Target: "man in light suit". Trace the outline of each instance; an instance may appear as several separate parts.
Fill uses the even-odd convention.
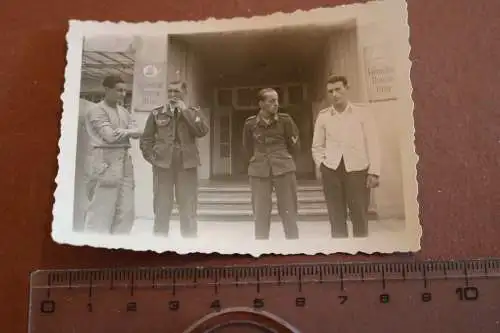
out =
[[[320,111],[315,124],[312,147],[312,154],[315,162],[320,169],[325,197],[331,226],[331,237],[345,238],[349,236],[346,222],[349,209],[353,226],[353,237],[368,237],[368,210],[370,193],[371,189],[379,186],[379,182],[381,163],[379,137],[377,126],[370,108],[350,102],[347,96],[349,85],[345,76],[331,76],[327,83],[327,100],[330,106]]]
[[[89,203],[85,216],[85,230],[98,233],[129,234],[133,226],[135,218],[134,198],[135,184],[133,163],[129,151],[131,147],[131,139],[138,139],[142,132],[137,126],[133,114],[121,106],[126,94],[126,85],[121,77],[110,75],[103,80],[103,86],[105,90],[105,96],[103,100],[87,110],[85,117],[85,123],[88,135],[90,149],[89,156],[89,165],[87,181],[87,194]]]

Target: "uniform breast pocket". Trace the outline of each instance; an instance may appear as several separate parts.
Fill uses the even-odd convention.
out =
[[[155,155],[160,157],[165,155],[168,150],[169,147],[164,143],[158,143],[153,146],[153,151]]]
[[[166,116],[157,116],[155,120],[156,125],[159,127],[164,127],[168,125],[170,123],[171,119],[170,117]]]

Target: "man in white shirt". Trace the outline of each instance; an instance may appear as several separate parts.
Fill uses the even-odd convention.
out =
[[[135,217],[134,204],[134,190],[135,186],[133,165],[129,150],[131,146],[130,140],[139,138],[142,132],[137,126],[132,114],[126,109],[120,105],[126,94],[126,87],[123,79],[117,76],[107,76],[103,81],[103,86],[105,90],[105,96],[103,100],[87,110],[85,117],[85,123],[89,141],[88,177],[86,186],[89,205],[85,213],[85,231],[100,233],[127,234],[131,231]]]
[[[350,102],[347,96],[349,86],[347,79],[343,76],[332,76],[328,79],[327,88],[327,100],[330,106],[320,111],[316,120],[313,138],[312,149],[313,158],[321,173],[324,193],[330,220],[332,237],[339,238],[348,237],[348,231],[346,222],[349,208],[350,215],[353,226],[353,237],[368,237],[368,212],[370,189],[379,186],[380,166],[381,162],[378,132],[373,115],[368,107],[354,104]]]

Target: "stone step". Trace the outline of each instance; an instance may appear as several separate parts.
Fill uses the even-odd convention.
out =
[[[198,215],[209,215],[213,216],[217,215],[224,216],[231,216],[242,215],[249,216],[253,215],[253,213],[250,205],[247,207],[238,207],[230,206],[226,207],[222,206],[212,207],[205,207],[200,205],[198,208]],[[300,215],[325,215],[327,212],[325,205],[308,207],[307,208],[301,207],[298,209]],[[278,214],[278,209],[274,206],[271,213],[275,215]],[[177,207],[174,207],[172,213],[177,215]]]
[[[220,207],[212,208],[200,207],[198,210],[198,221],[211,221],[222,222],[224,221],[231,222],[247,220],[253,220],[253,213],[251,207],[240,209],[234,209],[234,207],[225,209],[221,209]],[[298,213],[298,219],[305,221],[328,221],[328,213],[325,207],[318,207],[304,208],[300,207]],[[271,214],[272,221],[279,221],[281,220],[276,207],[273,207]],[[179,217],[177,208],[174,208],[172,212],[172,218],[177,218]],[[368,215],[370,219],[375,219],[377,218],[376,214],[372,213]]]
[[[216,202],[198,202],[198,209],[229,211],[238,210],[252,209],[252,204],[248,201],[244,202],[228,202],[224,203]],[[326,203],[319,201],[314,201],[310,202],[299,202],[298,207],[299,211],[311,209],[315,210],[316,209],[326,210]],[[277,203],[273,201],[273,209],[277,209]]]
[[[213,216],[199,215],[197,219],[200,222],[225,222],[229,223],[240,222],[253,221],[253,215],[243,215],[235,216],[237,215],[229,216]],[[300,216],[299,214],[298,219],[305,222],[323,222],[328,221],[328,215],[322,215]],[[276,214],[271,215],[271,222],[280,222],[282,221],[280,216]],[[172,215],[173,219],[179,220],[179,215]]]
[[[200,193],[198,197],[198,202],[201,204],[224,205],[229,204],[239,204],[237,205],[246,204],[250,204],[251,200],[251,194],[212,194]],[[306,203],[324,203],[325,201],[324,197],[322,193],[309,194],[298,193],[297,197],[299,204]],[[272,202],[277,204],[277,198],[274,193],[272,196]]]
[[[251,191],[249,187],[237,187],[233,185],[231,186],[225,186],[214,188],[200,188],[198,195],[198,199],[200,203],[221,204],[228,204],[235,203],[239,204],[249,202],[251,201]],[[321,187],[317,186],[304,188],[300,186],[297,191],[297,196],[299,203],[324,202],[324,195]],[[276,194],[273,190],[272,197],[273,202],[276,203]]]
[[[241,208],[232,206],[224,207],[221,205],[214,208],[200,206],[198,209],[198,221],[226,221],[230,222],[232,221],[253,220],[253,212],[250,205]],[[308,221],[313,220],[328,220],[328,215],[325,207],[314,207],[312,208],[301,208],[298,215],[300,219]],[[279,216],[277,208],[273,207],[271,214],[272,220],[282,220]],[[178,211],[175,207],[172,212],[172,217],[178,217]]]
[[[239,185],[212,185],[214,186],[207,185],[203,185],[199,186],[199,193],[251,193],[251,187],[247,184],[243,184]],[[298,193],[303,192],[322,192],[322,188],[321,185],[300,185],[296,188]]]
[[[212,221],[200,219],[198,219],[198,221],[205,222],[216,222],[214,223],[220,222],[224,223],[229,222],[248,223],[253,224],[254,222],[253,218],[248,218],[246,219],[242,219],[235,221],[219,220],[221,221]],[[329,223],[328,219],[324,219],[308,220],[300,219],[296,222],[302,223],[300,222]],[[148,216],[149,217],[140,217],[141,222],[142,221],[148,221],[153,224],[153,218]],[[173,223],[180,223],[180,220],[178,216],[172,216],[170,220]],[[278,215],[277,219],[272,217],[271,222],[275,223],[279,223],[282,221],[281,220]]]
[[[202,184],[199,186],[198,201],[198,220],[203,221],[224,222],[253,221],[253,213],[251,203],[251,190],[249,184],[243,183],[216,183]],[[328,221],[328,215],[322,187],[319,183],[312,182],[299,184],[297,190],[298,206],[298,219],[304,221]],[[273,191],[272,198],[273,205],[271,216],[272,221],[281,221],[277,208],[276,194]],[[178,219],[179,215],[175,204],[172,214],[172,219]],[[376,219],[376,214],[370,214],[370,219]]]

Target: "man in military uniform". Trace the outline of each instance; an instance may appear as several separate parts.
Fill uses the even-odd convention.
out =
[[[155,234],[168,235],[175,190],[175,200],[178,206],[180,215],[181,233],[183,237],[197,237],[197,223],[196,219],[197,211],[198,180],[197,169],[200,164],[199,154],[196,139],[205,136],[209,129],[208,124],[198,107],[187,107],[184,101],[187,91],[186,82],[176,81],[168,84],[168,102],[166,106],[154,109],[147,119],[140,143],[140,148],[145,159],[153,166],[154,186],[154,212],[155,216],[154,229]]]
[[[278,112],[279,101],[277,92],[273,89],[267,88],[261,90],[258,95],[260,109],[257,115],[251,116],[246,120],[243,131],[243,145],[249,162],[248,171],[252,193],[252,202],[255,221],[255,239],[269,239],[272,206],[272,192],[274,187],[276,192],[279,214],[282,220],[286,239],[298,239],[297,219],[296,168],[294,158],[300,147],[298,128],[290,115]]]

